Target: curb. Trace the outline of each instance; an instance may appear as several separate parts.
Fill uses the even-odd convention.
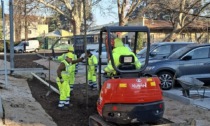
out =
[[[171,92],[163,91],[163,96],[176,100],[182,103],[187,105],[192,104],[193,104],[193,100],[189,98],[185,97],[182,97],[178,95],[170,93]]]
[[[3,105],[1,100],[1,96],[0,99],[0,117],[2,120],[3,116]]]
[[[3,105],[1,100],[1,96],[0,98],[0,125],[3,126]]]

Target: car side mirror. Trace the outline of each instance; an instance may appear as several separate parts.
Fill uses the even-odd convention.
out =
[[[167,56],[163,56],[163,59],[167,58]]]
[[[149,55],[149,56],[153,57],[156,56],[156,53],[154,53],[150,52]]]
[[[188,56],[190,55],[184,57],[181,59],[186,60],[191,60],[192,58],[192,56]]]

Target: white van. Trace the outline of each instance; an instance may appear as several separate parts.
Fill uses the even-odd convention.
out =
[[[22,52],[20,53],[25,52],[38,52],[40,45],[39,46],[39,41],[37,40],[27,40],[29,41],[24,41],[20,42],[17,46],[14,47],[14,52],[17,53]],[[25,45],[25,49],[24,51],[24,47]]]

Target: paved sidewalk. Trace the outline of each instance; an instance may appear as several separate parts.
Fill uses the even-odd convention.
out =
[[[204,98],[202,98],[203,92],[205,90],[199,90],[199,96],[197,90],[191,90],[190,93],[191,97],[188,98],[183,96],[181,89],[182,88],[174,88],[176,89],[172,89],[167,91],[163,91],[164,96],[168,97],[175,100],[179,101],[185,104],[191,104],[199,107],[202,108],[209,110],[210,110],[210,89],[206,89],[205,92]]]
[[[31,92],[28,86],[26,79],[19,79],[9,76],[8,77],[8,84],[6,88],[0,89],[0,96],[4,111],[0,108],[0,113],[1,117],[0,124],[2,126],[49,126],[57,126],[57,125],[53,120],[44,110],[40,104],[32,97]],[[2,74],[0,77],[1,83],[3,79],[4,81],[4,77]],[[3,115],[3,120],[2,118]]]

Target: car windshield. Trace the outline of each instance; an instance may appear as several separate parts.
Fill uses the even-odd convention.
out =
[[[137,55],[141,55],[143,58],[146,54],[147,47],[146,47],[144,48],[137,53]],[[152,50],[157,47],[157,44],[153,44],[150,46],[150,50]]]
[[[187,51],[188,53],[188,50],[192,49],[189,47],[184,47],[182,48],[181,48],[176,51],[169,56],[168,59],[177,59],[184,55]]]
[[[25,42],[21,42],[17,45],[19,46],[23,46]]]

